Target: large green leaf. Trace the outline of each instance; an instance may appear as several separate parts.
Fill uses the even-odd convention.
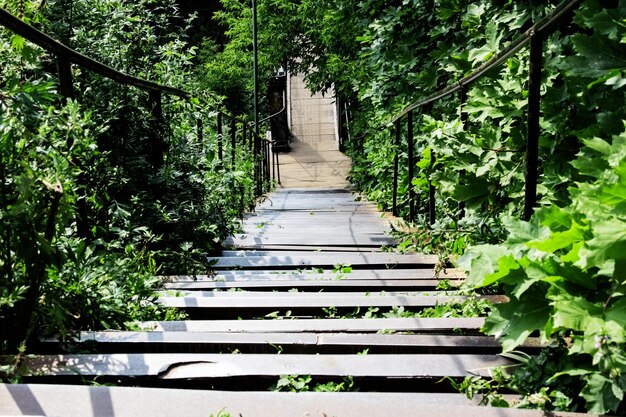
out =
[[[579,55],[568,58],[565,70],[568,75],[588,78],[601,79],[616,70],[621,70],[626,69],[626,46],[614,41],[601,36],[574,35],[572,38]]]
[[[483,178],[477,178],[470,183],[465,185],[458,184],[454,189],[452,196],[456,201],[464,201],[469,208],[478,206],[484,202],[489,196],[489,183]]]
[[[608,260],[617,259],[626,260],[626,221],[615,219],[604,221],[593,226],[593,239],[587,242],[579,252],[580,256],[579,265],[585,269],[602,265]]]
[[[540,226],[538,217],[533,217],[530,222],[527,222],[511,216],[505,216],[502,220],[509,234],[509,236],[506,243],[512,245],[522,244],[526,245],[528,242],[548,237],[550,234],[550,228]]]
[[[561,249],[567,248],[578,242],[582,241],[584,238],[584,233],[587,229],[575,222],[574,222],[569,230],[561,232],[552,232],[546,239],[539,241],[531,242],[527,243],[529,247],[533,247],[548,253],[554,253]]]
[[[591,413],[605,414],[611,411],[615,411],[619,405],[622,399],[617,396],[613,386],[616,382],[598,373],[593,373],[586,378],[587,383],[580,394],[587,401],[587,411]]]
[[[572,217],[570,213],[563,209],[555,205],[547,207],[542,207],[535,211],[535,215],[543,226],[549,227],[553,231],[565,231],[570,229],[572,221]]]
[[[469,250],[458,260],[459,267],[469,272],[466,283],[472,287],[479,287],[489,285],[497,280],[497,277],[492,277],[498,270],[498,260],[505,257],[511,253],[504,247],[496,245],[480,245]]]
[[[535,331],[545,332],[546,327],[549,322],[552,310],[543,290],[535,285],[525,293],[522,300],[512,298],[508,303],[495,305],[491,314],[486,320],[483,330],[488,334],[492,335],[498,338],[502,345],[505,352],[511,351],[524,342],[529,335]]]
[[[563,329],[568,330],[585,331],[594,334],[600,334],[604,323],[602,316],[603,311],[602,306],[591,302],[582,297],[573,297],[563,294],[553,300],[554,312],[554,326],[555,330]]]

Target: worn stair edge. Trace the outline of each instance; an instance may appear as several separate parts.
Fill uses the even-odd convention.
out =
[[[319,417],[377,417],[385,415],[419,417],[542,417],[546,414],[541,411],[490,408],[475,406],[481,399],[471,400],[460,394],[420,393],[363,393],[355,392],[333,393],[321,393],[241,392],[118,387],[97,387],[62,385],[0,385],[0,416],[103,417],[132,417],[139,416],[162,417],[180,416],[191,417],[205,417],[217,414],[223,410],[233,416],[252,417],[291,417],[296,416]],[[553,412],[552,417],[599,417],[588,414]]]
[[[186,309],[240,309],[253,308],[294,309],[334,307],[338,308],[347,307],[434,307],[439,305],[465,301],[468,297],[460,296],[379,296],[375,295],[347,297],[343,296],[333,296],[334,293],[300,293],[301,297],[279,298],[270,296],[260,297],[216,297],[212,298],[198,297],[162,297],[157,299],[157,303],[165,307],[170,307]],[[480,296],[483,298],[495,302],[505,302],[506,298],[502,296]]]
[[[378,318],[376,319],[310,319],[302,320],[298,319],[280,320],[204,320],[182,321],[153,321],[136,323],[141,329],[156,331],[206,332],[308,332],[376,332],[385,330],[411,332],[434,332],[451,331],[455,329],[466,330],[479,330],[484,324],[484,318]]]
[[[343,246],[350,247],[354,246],[371,247],[390,246],[398,244],[395,239],[381,235],[376,236],[360,235],[319,235],[315,236],[296,234],[284,234],[273,237],[271,236],[236,238],[229,237],[223,241],[223,246],[228,247],[239,248],[243,247],[258,248],[263,248],[267,246],[286,245],[292,245],[303,246],[308,245],[312,248],[323,246]]]
[[[239,250],[255,250],[262,249],[284,251],[288,252],[295,251],[314,251],[322,253],[329,252],[339,252],[344,253],[348,252],[371,253],[381,253],[385,251],[380,245],[368,246],[362,246],[346,245],[342,246],[322,245],[292,245],[286,244],[282,245],[262,244],[264,245],[246,247],[245,245],[238,246],[232,249]]]
[[[291,251],[269,250],[264,250],[222,250],[221,257],[225,258],[234,257],[238,258],[257,257],[280,257],[303,256],[342,256],[342,257],[355,255],[359,257],[370,254],[380,254],[376,252],[360,252],[352,253],[329,251],[325,252],[307,251]],[[411,256],[409,255],[399,255],[402,256]]]
[[[501,348],[501,344],[491,336],[461,335],[401,334],[353,333],[349,334],[341,333],[245,333],[223,332],[206,333],[153,331],[149,332],[121,331],[104,331],[96,332],[81,332],[76,341],[80,343],[93,342],[100,344],[191,344],[273,345],[354,346],[425,347],[439,348],[446,347],[481,348]],[[528,338],[521,347],[530,348],[538,348],[543,347],[538,338]],[[54,339],[49,339],[44,343],[59,343]]]
[[[453,355],[433,354],[402,354],[386,355],[382,354],[356,355],[250,354],[156,354],[95,354],[73,355],[30,355],[25,357],[23,362],[26,376],[83,376],[88,377],[101,376],[138,377],[150,376],[165,380],[220,378],[252,376],[277,377],[288,374],[341,377],[345,376],[371,378],[422,378],[461,377],[478,375],[490,377],[492,368],[511,365],[509,360],[498,355],[462,354]],[[2,356],[0,363],[12,363],[14,357]]]
[[[364,297],[377,299],[379,297],[407,298],[454,297],[463,297],[458,291],[384,291],[366,292],[344,291],[330,293],[322,292],[306,292],[278,291],[269,292],[265,291],[184,291],[161,290],[154,293],[158,296],[164,298],[203,298],[207,299],[216,298],[269,298],[279,302],[279,300],[296,298],[304,300],[307,299],[339,299],[346,300],[352,298],[362,298]]]
[[[416,254],[408,255],[397,255],[385,253],[342,253],[338,254],[327,253],[321,254],[316,252],[305,255],[268,256],[230,257],[210,257],[209,260],[215,262],[212,268],[267,268],[291,266],[298,267],[333,267],[338,264],[347,265],[354,267],[383,268],[388,265],[390,266],[399,265],[427,265],[431,266],[437,264],[439,260],[437,256],[433,255],[420,255]]]
[[[224,248],[236,250],[277,249],[286,250],[302,250],[319,251],[323,252],[332,248],[333,251],[346,252],[384,253],[381,246],[393,247],[397,246],[397,241],[370,243],[356,242],[346,243],[340,243],[318,242],[311,244],[310,242],[298,243],[290,242],[272,243],[253,241],[241,241],[235,242],[227,239],[221,243]],[[354,247],[358,247],[356,251]]]
[[[215,275],[194,275],[162,276],[161,279],[165,282],[195,282],[208,281],[212,282],[233,281],[261,280],[265,281],[282,280],[340,280],[346,280],[355,279],[359,280],[370,279],[376,280],[389,279],[450,279],[465,278],[465,274],[461,270],[451,269],[443,270],[438,273],[433,269],[424,268],[422,269],[384,269],[354,270],[348,273],[336,272],[329,270],[319,273],[312,270],[299,272],[295,271],[255,270],[234,270],[220,271]]]
[[[408,289],[436,289],[442,280],[427,279],[417,280],[343,280],[336,280],[284,280],[262,281],[258,280],[240,281],[220,281],[176,282],[164,284],[165,289],[174,290],[199,291],[208,290],[227,290],[232,289],[255,290],[264,290],[269,291],[278,290],[295,289],[301,291],[339,291],[343,289],[354,289],[376,291],[399,288]],[[463,281],[452,281],[451,284],[457,286],[461,285]]]

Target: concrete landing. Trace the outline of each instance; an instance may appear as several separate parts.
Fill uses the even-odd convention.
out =
[[[320,94],[312,95],[306,88],[301,76],[292,76],[289,83],[290,111],[291,130],[295,137],[291,145],[291,152],[280,155],[281,184],[280,188],[344,188],[350,186],[346,179],[351,167],[349,158],[339,151],[339,146],[336,140],[334,122],[334,100],[329,97],[324,97]]]

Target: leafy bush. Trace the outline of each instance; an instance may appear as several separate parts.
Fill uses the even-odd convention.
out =
[[[55,58],[4,29],[0,30],[0,158],[1,215],[0,236],[0,324],[3,352],[14,351],[21,345],[48,335],[66,336],[77,330],[122,327],[126,321],[178,317],[176,313],[157,307],[152,290],[159,282],[155,273],[205,272],[209,266],[205,254],[218,249],[220,239],[236,228],[236,219],[253,201],[251,156],[241,148],[235,159],[231,160],[230,140],[224,140],[224,161],[217,157],[216,101],[211,93],[205,92],[192,67],[196,52],[183,41],[188,22],[181,16],[173,0],[147,0],[139,2],[100,1],[68,2],[61,0],[2,2],[4,7],[85,54],[128,73],[190,90],[194,96],[190,100],[162,97],[162,118],[153,109],[153,102],[145,92],[123,86],[81,68],[72,67],[75,99],[61,99],[55,80]],[[222,134],[226,137],[232,133],[227,123]],[[237,139],[240,144],[246,139],[239,133]]]
[[[574,164],[580,174],[593,180],[578,183],[570,189],[572,204],[564,207],[554,206],[539,209],[529,224],[510,217],[504,221],[510,236],[503,245],[474,246],[461,260],[461,265],[470,270],[468,284],[474,287],[500,285],[511,299],[508,303],[496,305],[486,322],[484,330],[500,339],[506,352],[514,349],[535,331],[544,341],[564,345],[568,357],[542,381],[549,388],[563,379],[582,379],[580,396],[585,399],[588,411],[601,414],[618,409],[626,390],[626,307],[624,272],[626,265],[626,145],[626,132],[607,141],[597,138],[583,141],[586,146]]]
[[[407,239],[406,247],[460,254],[470,245],[506,243],[474,247],[463,259],[475,288],[499,284],[511,298],[510,303],[497,306],[488,320],[486,330],[502,339],[506,351],[514,348],[535,331],[546,340],[562,340],[542,356],[505,382],[534,400],[525,402],[548,408],[584,408],[593,412],[623,411],[624,371],[623,258],[624,254],[623,173],[626,67],[625,3],[587,1],[544,42],[540,147],[539,208],[531,223],[521,222],[525,180],[525,148],[529,55],[526,49],[468,87],[466,104],[461,108],[459,97],[450,97],[415,113],[416,177],[408,184],[406,118],[402,125],[400,149],[395,149],[390,130],[385,127],[391,115],[410,103],[462,78],[506,47],[516,36],[551,11],[558,2],[454,1],[370,1],[301,1],[291,13],[278,13],[270,19],[293,34],[282,50],[286,51],[290,68],[306,72],[310,85],[321,92],[331,85],[351,104],[352,136],[349,151],[353,164],[350,180],[371,199],[387,210],[391,201],[393,158],[397,153],[400,162],[399,213],[406,217],[408,191],[411,186],[417,194],[418,230]],[[426,205],[432,184],[436,191],[436,224],[429,226]],[[282,2],[271,2],[274,7],[289,7]],[[530,383],[521,384],[525,372]],[[465,205],[461,219],[459,202]]]

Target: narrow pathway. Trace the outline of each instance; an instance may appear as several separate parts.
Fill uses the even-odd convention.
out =
[[[385,221],[370,203],[355,201],[355,196],[344,190],[289,190],[273,192],[244,222],[244,233],[227,240],[229,247],[215,262],[216,275],[168,277],[159,299],[161,304],[186,311],[190,317],[184,321],[139,323],[140,331],[82,332],[80,354],[59,353],[62,348],[50,340],[45,353],[25,359],[30,375],[25,378],[26,385],[0,385],[0,415],[75,416],[241,416],[245,417],[310,416],[372,417],[390,414],[397,416],[541,416],[535,412],[477,407],[477,402],[456,393],[442,378],[460,379],[469,375],[489,376],[491,368],[510,363],[496,354],[500,348],[494,339],[478,334],[483,319],[425,318],[411,317],[407,314],[463,298],[455,293],[436,290],[442,279],[458,282],[464,277],[454,269],[437,276],[434,270],[435,257],[416,254],[404,255],[373,250],[379,245],[394,243],[385,233]],[[320,390],[349,392],[272,392],[276,390]],[[89,381],[117,386],[79,386]]]
[[[350,169],[350,159],[339,151],[335,134],[334,111],[334,102],[332,98],[316,94],[312,95],[305,87],[301,76],[291,76],[288,84],[290,101],[290,118],[291,130],[294,136],[291,146],[292,152],[280,155],[282,188],[345,188],[349,186],[346,177]]]
[[[360,417],[395,416],[540,417],[542,412],[478,407],[479,398],[470,400],[454,391],[447,377],[458,381],[467,376],[489,376],[493,367],[511,364],[498,354],[500,347],[494,339],[479,334],[483,318],[428,318],[415,315],[422,310],[465,299],[458,292],[438,290],[441,282],[460,283],[464,275],[452,269],[435,274],[436,257],[417,254],[399,254],[382,250],[396,243],[387,233],[390,225],[373,204],[358,200],[346,187],[345,166],[336,150],[322,151],[333,144],[330,136],[314,144],[301,135],[283,168],[285,188],[269,194],[243,222],[242,232],[226,240],[223,255],[214,260],[215,275],[164,277],[165,289],[158,294],[160,304],[186,311],[188,320],[138,323],[135,331],[82,332],[71,354],[55,341],[44,342],[40,354],[26,357],[24,385],[0,385],[0,416],[100,417],[104,416],[265,417]],[[536,351],[538,341],[531,339],[522,349]],[[567,413],[553,413],[554,417],[575,416]]]

